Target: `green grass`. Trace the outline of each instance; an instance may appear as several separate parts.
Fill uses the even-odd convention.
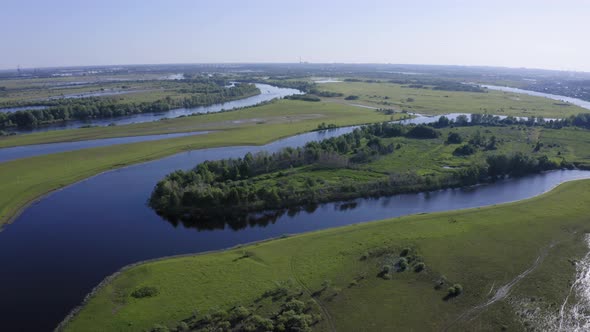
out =
[[[357,95],[360,99],[351,101],[344,101],[342,97],[337,99],[343,102],[361,104],[384,108],[390,108],[425,114],[466,113],[487,113],[497,115],[532,116],[540,116],[550,118],[561,118],[572,115],[588,112],[588,110],[573,105],[569,106],[556,106],[557,101],[545,98],[513,93],[508,93],[491,90],[487,93],[479,93],[448,91],[441,91],[425,89],[406,88],[399,84],[383,83],[369,83],[343,82],[341,83],[328,83],[319,85],[319,89],[335,92],[343,93],[345,97],[349,95]],[[415,101],[407,101],[410,97]]]
[[[106,128],[96,128],[60,131],[28,135],[0,141],[5,146],[125,136],[201,130],[217,130],[217,132],[204,135],[81,150],[16,160],[0,164],[0,225],[7,222],[25,206],[44,194],[101,172],[136,163],[157,159],[183,151],[205,148],[238,145],[259,145],[284,137],[313,130],[322,122],[334,123],[341,126],[389,120],[391,116],[386,116],[373,110],[330,103],[313,103],[283,100],[269,105],[232,112],[214,114],[152,123]],[[237,124],[232,122],[239,119],[244,122]]]
[[[436,139],[417,139],[401,137],[382,139],[384,145],[401,146],[392,153],[381,156],[367,163],[355,164],[350,168],[336,168],[324,169],[316,165],[308,165],[264,174],[248,179],[247,183],[255,185],[255,190],[262,188],[291,188],[290,192],[295,194],[312,190],[319,196],[329,188],[340,188],[344,185],[355,187],[381,179],[385,180],[391,174],[405,174],[411,171],[421,176],[437,176],[455,171],[448,167],[458,168],[469,166],[474,163],[484,162],[489,155],[502,154],[510,155],[515,152],[521,152],[537,157],[545,155],[558,163],[564,160],[590,166],[590,153],[586,147],[590,145],[590,131],[573,128],[555,129],[548,129],[536,127],[489,127],[474,126],[441,129],[442,135]],[[496,150],[480,151],[470,156],[453,156],[454,151],[460,144],[445,144],[446,139],[450,131],[458,132],[463,138],[465,143],[478,131],[487,139],[495,135],[499,142]],[[543,147],[537,152],[532,152],[537,141],[543,142]],[[312,185],[308,184],[308,179],[313,179]]]
[[[120,126],[87,128],[66,130],[58,130],[46,132],[22,135],[0,137],[0,148],[15,146],[48,143],[76,141],[106,138],[135,136],[210,130],[221,130],[271,124],[294,124],[301,132],[316,129],[318,124],[322,122],[334,123],[339,126],[389,120],[390,117],[374,111],[357,107],[328,102],[313,103],[301,101],[280,100],[272,103],[256,107],[227,112],[209,114]]]
[[[576,271],[567,259],[580,258],[587,251],[581,239],[584,232],[590,231],[588,215],[590,211],[590,181],[577,181],[561,185],[549,193],[521,202],[476,209],[404,217],[383,221],[354,225],[279,239],[215,253],[168,259],[142,264],[125,270],[99,290],[66,327],[67,331],[108,331],[145,330],[158,323],[173,327],[197,310],[202,315],[219,308],[226,309],[238,304],[254,308],[254,300],[264,292],[274,288],[274,282],[292,280],[296,286],[319,291],[324,280],[330,280],[333,286],[317,299],[328,311],[337,331],[373,330],[378,331],[439,331],[450,325],[451,331],[478,330],[499,330],[503,326],[511,330],[524,330],[512,304],[535,297],[540,306],[561,302],[568,292],[568,282]],[[405,246],[420,254],[426,264],[426,271],[420,273],[406,272],[394,274],[392,280],[385,280],[376,276],[380,270],[381,257],[373,255],[368,260],[360,260],[365,253],[376,253],[383,250],[396,254]],[[538,256],[547,249],[548,254],[539,267],[516,286],[507,300],[496,303],[471,320],[449,325],[460,315],[474,306],[487,301],[490,287],[504,285],[532,265]],[[436,291],[433,282],[444,274],[450,283],[462,283],[465,293],[454,299],[443,302],[446,288]],[[128,295],[139,286],[156,287],[160,294],[152,298],[134,299]],[[328,329],[327,319],[314,328],[320,331]],[[360,275],[366,276],[356,286],[349,285]],[[237,259],[246,251],[250,254],[247,259]]]

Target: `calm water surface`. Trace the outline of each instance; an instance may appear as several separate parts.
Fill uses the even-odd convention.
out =
[[[219,104],[190,108],[180,108],[161,113],[149,113],[137,114],[129,116],[104,119],[94,119],[86,121],[69,121],[64,123],[56,124],[28,130],[17,130],[22,133],[40,132],[54,130],[73,129],[89,125],[106,126],[110,124],[122,125],[136,123],[153,122],[161,119],[172,118],[194,114],[211,113],[238,108],[251,106],[277,98],[281,98],[290,95],[302,93],[299,90],[286,88],[281,88],[265,84],[255,84],[262,91],[259,95]]]
[[[152,135],[112,138],[81,141],[30,145],[5,148],[0,148],[0,163],[12,160],[29,157],[77,150],[91,148],[115,145],[141,142],[159,140],[172,138],[190,136],[207,134],[207,131],[201,131],[199,132],[177,133],[156,135]]]

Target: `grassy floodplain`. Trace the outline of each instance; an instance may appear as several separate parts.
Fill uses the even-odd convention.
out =
[[[390,120],[391,116],[380,113],[374,110],[332,103],[312,103],[300,101],[283,100],[261,106],[237,111],[125,126],[78,129],[9,137],[0,139],[0,147],[32,144],[139,135],[143,135],[202,130],[218,130],[206,135],[88,149],[16,160],[0,164],[0,225],[10,221],[22,208],[44,194],[105,171],[133,164],[156,159],[184,151],[206,148],[236,145],[260,145],[284,137],[313,130],[322,122],[331,123],[341,126]]]
[[[587,110],[577,106],[564,104],[550,99],[522,94],[510,93],[490,90],[486,93],[436,90],[417,88],[411,88],[400,84],[386,83],[343,82],[339,83],[331,83],[319,84],[318,89],[343,94],[343,98],[334,98],[341,101],[348,96],[358,96],[358,99],[349,102],[383,108],[390,108],[424,114],[469,113],[485,113],[497,115],[528,116],[551,118],[561,118],[586,112]]]
[[[575,269],[570,260],[582,257],[586,250],[582,235],[590,230],[587,217],[590,210],[590,181],[576,181],[561,185],[550,192],[528,200],[497,206],[441,213],[416,215],[337,228],[254,244],[215,253],[166,259],[137,265],[122,271],[97,291],[79,313],[66,326],[65,331],[109,331],[146,330],[158,323],[172,328],[197,312],[197,318],[218,310],[241,305],[260,315],[272,311],[272,302],[260,304],[255,300],[281,282],[297,290],[303,290],[302,299],[309,298],[309,294],[320,291],[314,298],[328,313],[313,330],[359,331],[364,330],[384,331],[401,330],[407,331],[524,330],[522,319],[514,313],[522,308],[522,303],[533,303],[548,315],[554,314],[567,294]],[[422,272],[407,271],[394,273],[388,278],[378,277],[386,255],[401,255],[402,248],[407,248],[421,257],[426,266]],[[499,289],[533,266],[533,271],[513,287],[507,297],[481,310],[471,311],[475,306],[485,303]],[[156,297],[134,298],[129,295],[143,285],[158,289]],[[463,285],[462,295],[444,301],[447,286],[456,283]],[[444,276],[445,284],[439,291],[434,286]]]

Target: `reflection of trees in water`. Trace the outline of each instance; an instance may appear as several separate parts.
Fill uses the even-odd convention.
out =
[[[313,214],[321,206],[318,204],[308,204],[308,205],[286,209],[267,211],[256,213],[223,213],[205,215],[201,214],[197,215],[190,215],[188,214],[183,216],[158,214],[176,228],[180,225],[186,228],[193,228],[199,231],[203,231],[222,230],[228,228],[236,231],[245,229],[249,227],[265,227],[274,223],[286,214],[287,216],[292,218],[297,216],[302,212],[309,214]],[[341,211],[352,210],[358,206],[358,202],[352,201],[353,202],[332,203],[335,210]]]

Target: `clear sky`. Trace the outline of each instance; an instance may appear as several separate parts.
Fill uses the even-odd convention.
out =
[[[334,0],[330,1],[314,0],[142,0],[0,0],[0,68],[63,66],[158,63],[246,62],[297,62],[300,56],[308,62],[388,63],[480,65],[590,71],[590,0],[472,0],[468,1],[452,0]]]

